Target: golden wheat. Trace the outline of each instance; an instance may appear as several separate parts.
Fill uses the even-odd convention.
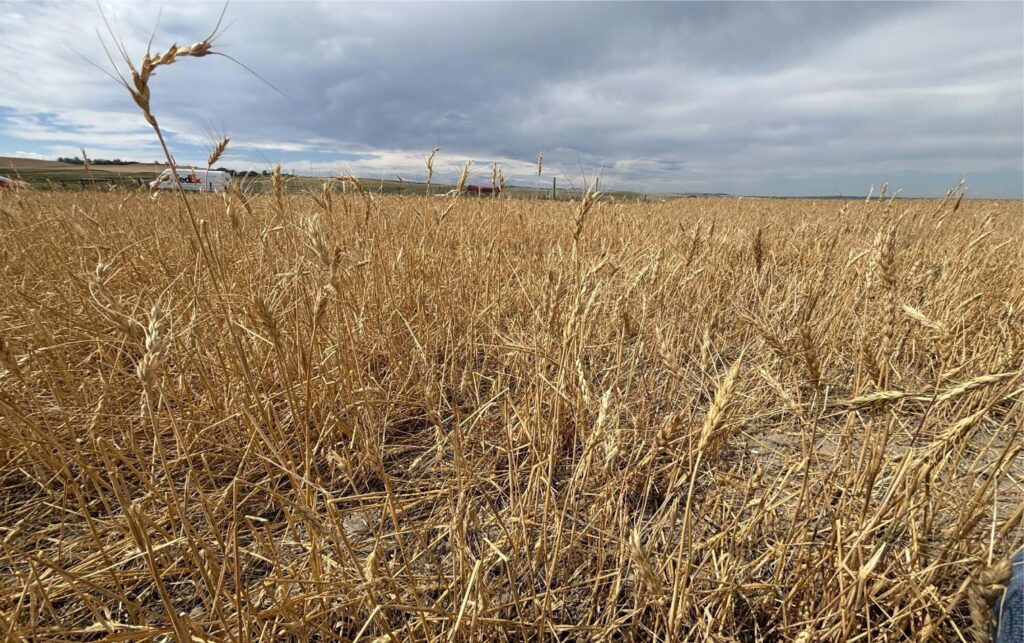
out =
[[[5,490],[0,503],[0,609],[6,638],[190,636],[215,640],[389,638],[401,640],[495,638],[841,640],[855,636],[946,639],[980,627],[1001,560],[1022,542],[1021,396],[1024,300],[1019,249],[1001,241],[1021,237],[1017,203],[964,200],[954,228],[937,224],[955,204],[907,203],[896,237],[884,231],[880,264],[875,230],[892,230],[885,204],[817,202],[692,200],[594,207],[595,196],[579,202],[366,197],[367,209],[342,203],[302,216],[308,196],[281,191],[247,198],[189,194],[203,242],[175,203],[141,194],[6,192],[0,198],[4,266],[0,292],[0,468]],[[880,388],[870,357],[884,360],[888,388]],[[957,252],[986,226],[992,233],[966,253]],[[200,270],[205,247],[214,271]]]

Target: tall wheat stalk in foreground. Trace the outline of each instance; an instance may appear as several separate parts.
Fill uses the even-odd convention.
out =
[[[6,639],[391,640],[985,640],[990,600],[1007,575],[1007,555],[1022,544],[1024,488],[1021,448],[1024,341],[1024,280],[1019,265],[1020,203],[971,200],[835,202],[715,199],[623,203],[373,197],[352,177],[353,190],[315,201],[287,189],[242,200],[197,194],[180,203],[138,194],[0,193],[0,548],[0,630]]]
[[[429,155],[424,158],[427,171],[427,177],[426,194],[431,194],[433,174],[434,174],[434,162],[437,154],[441,149],[438,147],[434,147],[431,151]]]

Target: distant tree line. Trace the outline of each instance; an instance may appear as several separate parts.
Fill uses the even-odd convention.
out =
[[[98,158],[94,159],[89,159],[89,165],[133,165],[140,163],[137,161],[131,161],[119,159],[105,159]],[[58,157],[57,161],[69,164],[80,165],[86,164],[83,160],[77,157]],[[162,165],[166,163],[159,161],[154,161],[154,164]]]
[[[268,170],[259,171],[229,170],[222,168],[215,168],[215,169],[229,172],[233,177],[248,178],[271,177],[273,173]],[[285,176],[295,176],[294,171],[284,172]]]

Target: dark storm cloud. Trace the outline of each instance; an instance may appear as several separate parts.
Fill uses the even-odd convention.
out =
[[[741,193],[862,193],[885,178],[904,185],[907,193],[936,194],[966,173],[972,185],[999,197],[1022,195],[1024,30],[1021,4],[815,3],[577,4],[321,4],[281,2],[231,4],[220,46],[279,88],[283,96],[227,60],[187,61],[161,72],[154,84],[154,106],[184,146],[201,143],[206,130],[223,130],[239,142],[233,160],[282,160],[295,165],[341,163],[372,175],[422,172],[421,154],[440,144],[448,172],[469,156],[481,163],[497,160],[524,181],[541,149],[550,172],[604,169],[606,184],[670,191],[727,191]],[[94,60],[103,56],[84,26],[101,24],[94,5],[17,4],[0,21],[8,45],[0,45],[6,59],[16,47],[24,65],[0,92],[0,115],[8,114],[0,151],[16,145],[39,153],[72,146],[75,135],[130,152],[144,133],[112,83],[75,56],[46,44],[55,30]],[[193,2],[155,5],[115,4],[107,9],[133,52],[140,52],[162,6],[156,46],[195,41],[211,28],[221,7]],[[65,127],[54,127],[54,115],[64,119]]]

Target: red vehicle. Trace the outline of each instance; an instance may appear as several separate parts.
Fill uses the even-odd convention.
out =
[[[0,176],[0,189],[10,188],[11,189],[29,189],[29,184],[24,181],[10,178],[5,176]]]
[[[500,192],[500,188],[492,186],[468,185],[464,187],[468,194],[477,196],[494,194]]]

